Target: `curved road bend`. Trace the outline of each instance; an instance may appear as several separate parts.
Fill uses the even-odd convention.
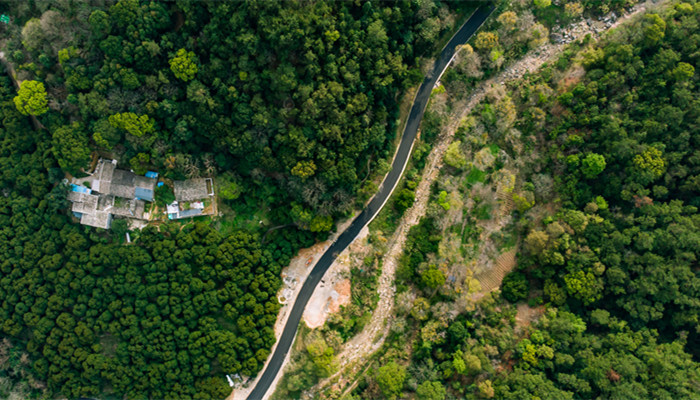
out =
[[[398,182],[408,161],[418,128],[434,86],[452,58],[456,47],[466,42],[476,31],[493,11],[494,7],[489,4],[478,8],[451,39],[440,54],[433,67],[419,88],[410,112],[391,170],[385,178],[378,192],[363,211],[326,251],[319,260],[305,281],[294,303],[279,341],[270,361],[247,400],[262,400],[278,373],[292,344],[304,310],[315,288],[337,256],[354,240],[359,233],[379,212],[391,194]]]

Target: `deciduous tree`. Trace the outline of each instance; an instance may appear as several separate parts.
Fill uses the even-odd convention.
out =
[[[47,94],[43,83],[32,80],[22,81],[18,94],[14,99],[15,106],[19,112],[25,115],[40,115],[46,113],[48,110]]]
[[[396,399],[400,394],[403,388],[404,382],[406,378],[406,372],[405,367],[401,366],[392,360],[378,369],[376,373],[375,378],[384,397],[390,400]]]

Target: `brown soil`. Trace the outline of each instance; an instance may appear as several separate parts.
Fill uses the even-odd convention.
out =
[[[321,282],[316,288],[309,301],[303,315],[303,320],[309,328],[318,328],[324,325],[329,314],[338,311],[341,305],[349,304],[350,298],[350,280],[347,279],[351,266],[361,264],[363,258],[370,248],[367,243],[368,229],[364,228],[353,243],[340,254],[325,274]]]
[[[524,303],[522,303],[517,306],[516,323],[516,327],[523,329],[527,328],[530,324],[534,322],[542,316],[545,310],[544,306],[540,306],[533,308]]]
[[[328,306],[328,313],[337,313],[340,309],[340,307],[349,303],[351,294],[351,288],[350,279],[343,279],[334,286],[334,290],[338,295],[337,297],[331,300]]]
[[[499,288],[502,281],[506,274],[512,270],[516,264],[516,249],[512,249],[512,250],[502,253],[488,269],[485,269],[475,274],[475,278],[479,281],[482,293],[487,293]]]
[[[559,83],[558,81],[558,85],[561,91],[564,92],[578,84],[585,75],[585,69],[580,65],[574,65],[568,70],[567,70],[565,75]]]

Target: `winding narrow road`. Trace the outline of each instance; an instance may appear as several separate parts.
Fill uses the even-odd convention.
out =
[[[466,42],[476,31],[493,11],[494,7],[489,4],[477,9],[455,34],[441,52],[432,69],[427,75],[420,87],[415,98],[390,171],[385,178],[378,192],[366,207],[351,224],[326,251],[319,260],[304,283],[294,303],[283,331],[271,359],[247,400],[262,400],[270,388],[281,368],[294,340],[304,310],[314,290],[335,259],[356,237],[359,233],[380,211],[392,193],[405,169],[416,137],[418,129],[433,88],[453,57],[456,47]]]

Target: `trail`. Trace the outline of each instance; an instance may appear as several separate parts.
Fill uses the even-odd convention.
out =
[[[272,352],[262,372],[252,384],[252,389],[239,389],[234,392],[233,397],[247,393],[247,399],[252,400],[267,398],[269,392],[276,384],[280,376],[279,371],[287,363],[291,347],[296,335],[298,327],[307,304],[316,287],[338,255],[344,251],[354,240],[366,225],[370,223],[383,207],[395,188],[406,167],[422,118],[433,88],[437,80],[449,63],[458,45],[465,43],[483,23],[496,7],[489,4],[477,8],[469,18],[452,37],[442,50],[421,84],[415,97],[410,111],[390,170],[385,177],[378,191],[361,212],[328,248],[314,266],[306,278],[292,306],[281,335],[273,347]]]
[[[336,358],[338,362],[338,372],[318,383],[310,392],[317,393],[341,376],[352,377],[365,368],[367,359],[382,346],[389,332],[388,325],[391,321],[393,309],[395,289],[394,280],[397,263],[403,251],[408,232],[412,226],[416,225],[425,214],[432,184],[436,180],[443,165],[443,157],[460,123],[483,99],[488,89],[495,85],[499,85],[522,78],[525,74],[534,72],[544,64],[559,55],[569,43],[549,43],[531,51],[524,57],[507,67],[497,75],[479,84],[466,99],[466,103],[459,112],[452,116],[450,126],[441,133],[429,155],[416,191],[415,203],[403,215],[396,230],[389,241],[388,249],[383,261],[383,269],[379,280],[378,291],[380,299],[370,321],[361,332],[345,343]],[[642,13],[651,6],[664,4],[669,0],[662,0],[656,3],[649,1],[636,5],[633,9],[609,26],[599,21],[592,22],[585,20],[571,26],[573,40],[579,40],[590,34],[598,38],[605,32]],[[351,383],[350,387],[340,388],[345,393],[355,385]]]

